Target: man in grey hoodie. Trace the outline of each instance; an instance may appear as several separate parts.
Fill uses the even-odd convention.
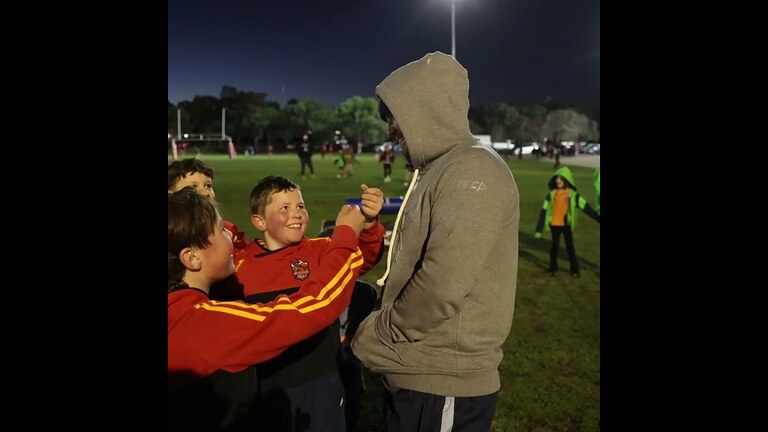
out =
[[[490,431],[500,386],[498,367],[503,355],[501,347],[510,332],[514,306],[518,257],[519,199],[516,183],[506,163],[489,147],[478,144],[469,130],[468,115],[469,104],[467,71],[451,56],[435,51],[394,71],[376,89],[382,117],[388,124],[388,131],[404,148],[404,155],[414,169],[414,175],[396,220],[387,258],[387,271],[378,282],[383,288],[380,304],[361,324],[351,344],[354,353],[369,369],[384,375],[387,431]]]

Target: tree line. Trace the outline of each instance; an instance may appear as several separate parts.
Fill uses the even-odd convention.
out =
[[[386,140],[386,125],[379,117],[377,100],[372,97],[353,96],[343,101],[338,107],[328,106],[314,99],[291,99],[282,107],[276,102],[267,100],[267,93],[247,91],[241,91],[231,86],[223,86],[218,98],[211,96],[195,96],[192,101],[181,101],[176,105],[168,101],[168,133],[176,138],[179,112],[181,123],[182,133],[201,133],[212,134],[221,132],[223,111],[226,132],[238,146],[255,146],[257,150],[271,144],[277,151],[285,150],[287,145],[299,142],[304,134],[310,132],[315,145],[332,142],[336,130],[344,134],[350,143],[378,144]],[[488,134],[496,142],[510,139],[516,142],[542,141],[546,138],[555,141],[599,141],[599,124],[586,114],[573,108],[556,105],[550,100],[545,103],[519,108],[509,104],[501,103],[471,108],[469,112],[470,129],[473,134]]]

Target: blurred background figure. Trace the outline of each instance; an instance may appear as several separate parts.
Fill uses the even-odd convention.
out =
[[[353,176],[354,150],[352,146],[348,144],[348,142],[342,134],[341,140],[342,152],[344,159],[345,164],[344,169],[344,177],[349,177]]]
[[[390,142],[386,142],[383,146],[383,150],[379,156],[379,161],[383,167],[384,182],[387,183],[391,181],[392,165],[394,158],[393,146]]]
[[[302,142],[297,146],[297,150],[301,165],[301,176],[302,180],[306,180],[305,169],[307,166],[310,172],[311,178],[315,178],[313,165],[312,160],[312,144],[309,138],[309,135],[305,134],[302,138]]]

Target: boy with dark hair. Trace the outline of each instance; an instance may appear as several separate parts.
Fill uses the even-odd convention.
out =
[[[264,234],[264,239],[253,240],[245,250],[235,256],[237,281],[242,285],[246,302],[272,301],[277,295],[294,293],[301,282],[314,279],[318,270],[324,267],[326,250],[331,244],[328,238],[306,238],[305,232],[310,220],[299,186],[287,178],[276,176],[267,176],[259,181],[250,194],[251,217],[253,225]],[[270,361],[256,367],[262,390],[260,406],[272,406],[273,413],[286,413],[289,418],[281,424],[292,423],[291,430],[330,431],[345,431],[344,386],[338,371],[337,358],[340,347],[339,324],[337,319],[333,324]],[[380,260],[383,242],[384,229],[377,219],[383,205],[383,194],[381,190],[362,184],[361,209],[366,221],[358,241],[364,260],[360,273],[364,274]]]
[[[194,158],[190,158],[172,162],[168,167],[168,192],[175,192],[189,186],[199,193],[215,203],[215,194],[212,183],[214,175],[214,170],[206,165],[198,159]],[[230,232],[236,253],[247,246],[247,241],[244,232],[240,231],[234,223],[224,220],[224,228]]]
[[[245,375],[250,365],[270,359],[334,321],[349,303],[354,283],[363,262],[357,239],[364,223],[364,217],[355,206],[344,206],[336,219],[337,227],[326,251],[323,267],[317,269],[312,279],[301,284],[292,296],[278,296],[273,302],[252,305],[244,302],[220,302],[209,300],[208,295],[211,284],[233,274],[232,243],[215,204],[188,187],[168,195],[168,430],[259,430],[267,420],[256,416],[255,387],[259,384],[254,374]]]

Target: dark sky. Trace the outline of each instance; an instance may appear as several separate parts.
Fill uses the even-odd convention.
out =
[[[354,95],[373,97],[376,85],[395,69],[432,51],[451,53],[451,0],[168,0],[168,99],[174,103],[201,95],[218,96],[223,84],[245,91],[266,92],[268,99],[284,104],[290,98],[315,99],[333,106]],[[456,57],[469,73],[471,106],[500,102],[524,105],[543,102],[548,98],[568,104],[579,104],[599,112],[600,94],[600,0],[456,0]]]

